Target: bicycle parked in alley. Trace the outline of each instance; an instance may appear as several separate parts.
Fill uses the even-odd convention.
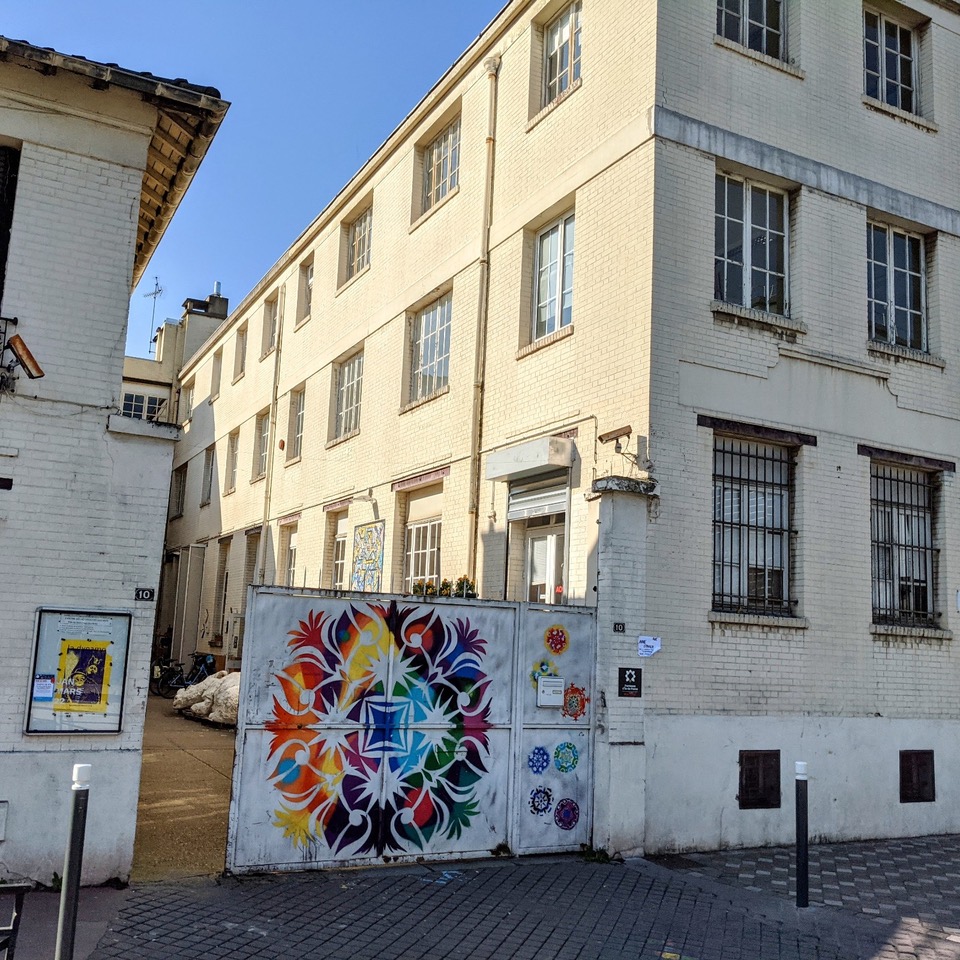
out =
[[[153,665],[150,686],[152,691],[167,699],[172,698],[177,691],[200,682],[216,672],[214,655],[207,653],[194,652],[191,656],[194,661],[188,673],[184,672],[184,663],[177,661],[156,661]]]

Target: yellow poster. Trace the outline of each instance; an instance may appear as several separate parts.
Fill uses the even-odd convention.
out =
[[[108,655],[109,641],[94,641],[63,638],[61,642],[53,706],[54,711],[79,711],[106,714],[112,658]]]

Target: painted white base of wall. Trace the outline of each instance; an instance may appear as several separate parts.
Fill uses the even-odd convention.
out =
[[[794,761],[809,762],[809,822],[811,839],[830,841],[955,833],[960,830],[960,722],[923,719],[899,720],[882,718],[719,716],[660,716],[646,712],[646,800],[645,849],[647,853],[787,844],[793,841],[795,828]],[[781,750],[781,808],[742,811],[738,806],[739,750]],[[900,804],[899,795],[899,750],[935,750],[936,802]]]
[[[0,801],[7,801],[5,839],[0,840],[0,880],[28,879],[50,885],[55,873],[62,875],[72,807],[72,771],[75,762],[92,764],[92,779],[89,796],[82,878],[83,885],[95,885],[114,878],[128,880],[132,864],[141,758],[139,751],[87,751],[22,751],[0,754]]]

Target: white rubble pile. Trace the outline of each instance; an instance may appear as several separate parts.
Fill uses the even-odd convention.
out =
[[[236,725],[239,703],[240,672],[220,671],[201,682],[178,691],[173,702],[174,709],[187,710],[194,716],[208,719],[213,722],[228,725]]]

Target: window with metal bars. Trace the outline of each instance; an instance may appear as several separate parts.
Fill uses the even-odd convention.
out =
[[[787,257],[787,196],[783,192],[719,173],[716,177],[715,212],[715,300],[787,316]]]
[[[783,0],[717,0],[717,34],[729,40],[776,59],[782,59],[784,55],[783,32]]]
[[[934,750],[902,750],[899,755],[900,761],[900,803],[935,802]]]
[[[714,501],[713,610],[790,616],[795,602],[790,591],[790,526],[794,460],[794,450],[789,447],[716,435],[714,446]]]
[[[917,39],[913,30],[874,11],[864,9],[864,91],[867,96],[908,112],[917,114]]]
[[[928,472],[873,462],[871,466],[871,541],[873,622],[923,627],[935,622],[934,573],[935,551],[933,545],[934,493],[936,475]]]
[[[432,519],[407,525],[406,534],[404,592],[412,592],[414,583],[418,581],[431,582],[438,588],[440,583],[441,537],[442,520]]]
[[[741,750],[739,754],[739,786],[737,798],[740,809],[762,809],[779,808],[781,804],[780,773],[780,750]]]

